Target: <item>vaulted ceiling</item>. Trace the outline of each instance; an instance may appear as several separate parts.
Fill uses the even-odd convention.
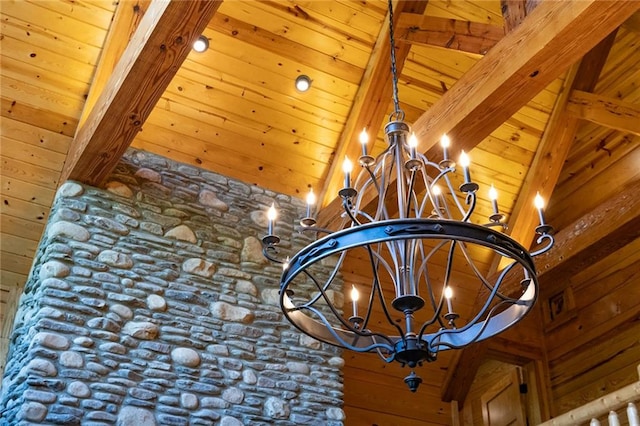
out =
[[[129,145],[293,196],[303,197],[310,187],[321,196],[320,222],[329,223],[339,207],[334,200],[342,178],[338,158],[359,156],[357,135],[364,127],[377,136],[373,153],[384,150],[382,129],[392,108],[387,1],[134,1],[1,1],[2,23],[2,206],[1,281],[3,332],[8,326],[5,317],[26,279],[57,186],[68,178],[101,186]],[[463,149],[470,153],[475,181],[484,187],[497,186],[502,211],[507,214],[511,236],[528,245],[538,218],[530,205],[537,190],[550,200],[548,212],[559,230],[601,205],[622,189],[637,185],[640,175],[640,1],[537,1],[529,0],[461,1],[432,0],[394,2],[394,20],[400,103],[419,140],[419,149],[436,161],[443,155],[437,143],[444,132],[451,136],[453,159]],[[191,42],[202,33],[210,40],[205,53],[191,52]],[[297,92],[293,80],[303,73],[312,79],[311,91]],[[480,193],[479,214],[487,217],[492,210],[486,193]]]

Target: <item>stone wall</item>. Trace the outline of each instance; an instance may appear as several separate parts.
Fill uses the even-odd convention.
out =
[[[2,386],[2,424],[186,425],[343,424],[341,359],[339,351],[303,335],[285,321],[278,307],[278,281],[281,269],[264,261],[259,240],[266,230],[265,210],[274,200],[279,210],[278,233],[288,242],[296,220],[305,212],[301,201],[132,149],[114,172],[104,190],[68,182],[60,188],[19,308]]]

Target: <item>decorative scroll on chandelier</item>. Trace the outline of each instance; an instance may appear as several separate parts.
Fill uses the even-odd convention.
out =
[[[394,110],[385,128],[387,147],[376,159],[366,153],[368,138],[365,130],[360,136],[362,151],[359,162],[363,169],[353,184],[351,179],[352,165],[346,157],[344,164],[344,188],[339,191],[343,208],[340,228],[336,231],[318,228],[312,213],[315,198],[310,191],[306,216],[300,222],[300,231],[313,233],[317,239],[289,258],[279,258],[280,239],[274,232],[276,211],[273,205],[268,212],[268,233],[263,239],[263,254],[270,260],[284,265],[280,285],[280,304],[286,318],[303,332],[321,341],[356,352],[375,352],[386,362],[396,361],[413,369],[405,380],[412,392],[423,380],[412,371],[417,365],[435,360],[439,351],[460,348],[496,335],[521,320],[531,309],[537,297],[538,285],[533,257],[549,250],[553,244],[552,229],[544,220],[542,199],[537,195],[535,202],[540,221],[537,243],[543,247],[532,253],[505,234],[493,228],[506,229],[493,185],[489,191],[493,212],[486,225],[478,225],[471,222],[477,199],[478,184],[471,180],[469,158],[463,151],[459,159],[463,180],[457,191],[453,183],[457,164],[448,157],[449,139],[444,135],[441,141],[444,159],[437,164],[416,151],[417,141],[404,121],[404,113],[399,107],[393,28],[393,3],[389,0],[389,21]],[[364,259],[370,270],[366,292],[362,284],[343,287],[341,271],[349,255],[351,259]],[[463,317],[453,307],[463,298],[453,298],[458,283],[463,281],[466,289],[472,284],[476,286],[466,303]],[[506,258],[508,265],[500,272],[491,274],[483,270],[492,256]],[[507,277],[520,282],[516,295],[501,288]],[[336,293],[351,296],[351,304],[336,303]],[[373,191],[378,202],[368,203],[363,196]],[[487,295],[482,303],[475,302],[478,293]],[[477,255],[485,259],[483,265],[478,264]]]

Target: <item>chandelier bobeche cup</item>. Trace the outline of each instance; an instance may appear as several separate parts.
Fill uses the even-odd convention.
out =
[[[413,392],[423,380],[412,371],[424,362],[434,361],[439,351],[462,348],[500,333],[519,321],[530,311],[537,297],[538,285],[533,257],[548,251],[553,244],[552,228],[545,223],[542,198],[538,195],[535,200],[540,222],[536,229],[538,250],[532,253],[506,234],[505,216],[499,212],[497,192],[492,185],[488,192],[493,211],[486,224],[472,223],[479,185],[471,180],[470,157],[463,151],[457,163],[462,170],[461,184],[456,172],[456,163],[449,158],[450,139],[444,135],[441,140],[443,160],[435,164],[417,150],[418,141],[404,121],[404,113],[399,106],[393,32],[393,8],[389,0],[389,21],[394,109],[384,130],[387,148],[375,158],[367,153],[368,136],[365,130],[359,135],[363,150],[359,160],[362,170],[352,184],[353,165],[347,157],[343,163],[344,187],[338,192],[343,209],[337,231],[317,227],[313,214],[315,199],[312,190],[307,198],[306,216],[300,220],[299,231],[312,234],[317,239],[290,257],[281,258],[278,247],[280,239],[274,232],[277,214],[274,204],[268,210],[268,231],[263,240],[263,254],[271,261],[282,264],[283,272],[280,283],[280,304],[285,317],[301,331],[319,340],[342,348],[359,352],[375,352],[386,362],[396,361],[412,369],[405,381]],[[366,285],[344,285],[341,271],[349,261],[366,262],[369,272]],[[467,289],[474,283],[477,289],[466,303],[463,316],[455,311],[456,283],[463,280]],[[484,265],[497,256],[507,264],[500,272],[490,273]],[[505,290],[504,283],[515,278],[520,283],[516,292]],[[478,294],[487,294],[482,304],[475,300]],[[340,303],[348,293],[351,303]],[[376,194],[376,201],[370,202],[372,193]]]

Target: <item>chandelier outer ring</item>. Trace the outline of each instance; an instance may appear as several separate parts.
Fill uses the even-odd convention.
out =
[[[360,352],[367,352],[384,349],[394,353],[394,346],[405,336],[385,336],[381,339],[379,334],[373,333],[368,335],[334,327],[310,317],[294,305],[289,296],[289,286],[296,277],[312,265],[329,256],[359,247],[398,240],[417,239],[452,240],[476,244],[487,247],[515,261],[528,273],[529,283],[524,292],[516,302],[500,313],[487,319],[453,330],[445,329],[435,333],[423,335],[421,340],[430,348],[444,350],[463,346],[489,338],[502,332],[521,320],[532,308],[537,297],[538,287],[536,268],[532,257],[522,245],[508,236],[485,226],[462,221],[421,218],[407,218],[405,219],[393,219],[362,224],[337,231],[313,242],[302,249],[290,259],[287,269],[283,271],[280,283],[280,305],[285,317],[297,328],[306,334],[326,343],[339,347]]]

